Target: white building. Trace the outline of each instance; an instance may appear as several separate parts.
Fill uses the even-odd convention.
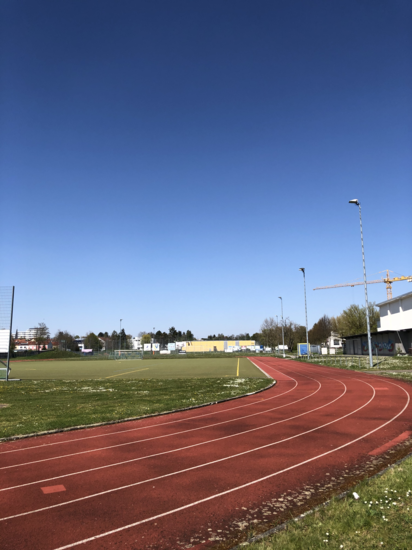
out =
[[[38,335],[38,328],[31,328],[25,331],[20,331],[16,330],[15,337],[15,339],[21,339],[30,340],[35,339]]]
[[[326,342],[326,346],[330,349],[337,349],[342,348],[342,339],[337,333],[331,332],[331,335],[327,338]]]
[[[137,336],[136,337],[132,337],[132,343],[133,349],[138,350],[142,350],[141,337]]]
[[[397,331],[404,330],[412,328],[412,291],[378,304],[377,305],[380,311],[380,325],[378,328],[378,332],[390,330]]]

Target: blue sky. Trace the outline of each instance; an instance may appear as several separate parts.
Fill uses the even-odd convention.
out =
[[[385,268],[404,275],[412,274],[411,236],[412,170],[412,5],[409,0],[265,1],[137,1],[72,0],[35,2],[4,0],[1,4],[1,172],[2,192],[0,285],[16,285],[14,328],[24,330],[44,320],[53,332],[59,328],[80,334],[117,329],[120,317],[128,334],[144,330],[191,329],[198,338],[214,333],[256,332],[265,317],[280,315],[280,295],[284,299],[284,315],[304,325],[303,280],[299,267],[306,267],[309,326],[324,314],[336,315],[352,303],[363,303],[363,287],[312,292],[313,287],[363,279],[358,212],[348,201],[354,197],[362,201],[367,277],[375,280]],[[385,284],[368,286],[370,301],[386,299]],[[392,285],[396,296],[412,289],[405,282]]]

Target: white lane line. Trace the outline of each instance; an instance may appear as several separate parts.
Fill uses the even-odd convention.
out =
[[[228,412],[234,410],[258,404],[262,404],[262,402],[276,399],[293,391],[299,384],[295,381],[295,386],[285,392],[275,395],[274,396],[249,403],[226,409],[211,412],[204,414],[174,420],[157,424],[153,424],[124,430],[118,430],[96,435],[55,442],[48,443],[40,445],[31,446],[8,450],[6,451],[0,451],[0,455],[3,454],[18,452],[51,446],[69,443],[75,443],[90,439],[114,435],[118,435],[139,430],[149,429],[177,423],[184,422],[191,420]],[[140,419],[144,421],[144,417]]]
[[[261,426],[219,438],[208,440],[195,444],[150,455],[143,456],[112,464],[104,465],[103,466],[61,475],[49,478],[26,483],[24,484],[8,487],[0,489],[0,492],[5,491],[54,480],[99,470],[120,465],[122,465],[138,461],[188,449],[234,437],[239,436],[291,420],[311,413],[327,406],[333,403],[345,395],[346,391],[346,385],[339,381],[345,388],[343,393],[332,401],[326,404],[296,416],[274,422]],[[295,403],[304,400],[318,392],[322,385],[318,382],[319,386],[316,392],[299,400],[294,402]],[[228,421],[217,424],[217,425],[226,423],[232,421]],[[151,438],[143,441],[146,441],[158,438]],[[255,413],[253,416],[261,413]]]
[[[278,441],[251,449],[226,457],[191,467],[178,471],[133,483],[125,486],[123,486],[82,497],[50,506],[2,518],[0,518],[0,522],[52,509],[87,500],[133,487],[191,471],[219,463],[267,448],[289,441],[316,431],[342,420],[352,415],[367,406],[374,398],[376,393],[373,387],[366,382],[363,382],[372,388],[372,397],[363,405],[357,409],[339,418],[322,425]],[[342,383],[345,387],[343,394],[347,391],[346,385]],[[233,436],[229,436],[219,439],[225,439]],[[341,396],[333,400],[338,400]],[[296,417],[303,416],[305,413]]]
[[[144,439],[128,441],[126,442],[100,448],[96,448],[63,455],[60,455],[23,463],[14,464],[6,466],[0,467],[0,470],[4,470],[9,469],[55,460],[96,452],[126,446],[138,444],[145,442],[163,438],[176,436],[195,431],[203,430],[224,424],[263,414],[282,408],[290,406],[300,401],[308,398],[317,393],[321,389],[321,385],[317,380],[311,379],[318,383],[318,389],[311,394],[294,402],[288,403],[284,405],[248,415],[241,417],[237,417],[233,419],[220,422],[180,431],[169,434],[165,434]],[[302,375],[309,379],[306,375]]]
[[[76,546],[102,538],[137,526],[187,509],[237,491],[267,480],[286,472],[314,461],[344,448],[368,436],[382,428],[393,421],[404,412],[408,406],[410,401],[410,395],[401,387],[408,397],[406,406],[394,417],[379,427],[351,441],[336,448],[321,454],[279,471],[242,485],[205,498],[169,511],[130,524],[125,526],[78,541],[55,549],[56,550],[67,550]]]

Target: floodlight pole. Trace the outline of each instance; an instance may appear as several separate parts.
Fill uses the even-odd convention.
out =
[[[119,340],[119,350],[121,350],[121,327],[122,319],[120,319],[120,325]]]
[[[364,248],[363,235],[362,223],[361,212],[361,204],[357,199],[349,200],[349,204],[350,203],[358,205],[359,209],[360,227],[361,238],[362,254],[363,265],[364,287],[365,296],[366,314],[367,324],[368,344],[369,360],[370,368],[373,368],[372,346],[371,339],[370,323],[369,314],[369,309],[367,287],[366,271],[365,262]]]
[[[10,322],[9,341],[6,370],[6,381],[10,380],[9,379],[9,372],[10,366],[9,368],[10,360],[10,355],[12,328],[13,315],[14,299],[14,294],[15,288],[13,285],[12,289],[11,310]]]
[[[282,297],[279,297],[279,298],[281,301],[281,310],[282,328],[282,340],[283,352],[283,356],[285,359],[285,354],[284,337],[284,331],[283,314],[283,301]]]
[[[299,268],[299,270],[301,270],[303,274],[304,284],[304,288],[305,306],[305,310],[306,328],[306,332],[307,350],[307,354],[309,360],[310,358],[310,350],[308,334],[308,329],[307,310],[307,306],[306,291],[305,272],[305,268]]]

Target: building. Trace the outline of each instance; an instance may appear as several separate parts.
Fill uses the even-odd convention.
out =
[[[338,349],[342,348],[343,343],[343,339],[337,333],[331,332],[331,335],[327,338],[326,342],[326,346],[330,349]]]
[[[380,320],[377,332],[371,333],[372,347],[373,352],[382,355],[392,355],[408,353],[412,355],[412,292],[410,292],[377,304],[380,312]],[[368,355],[368,339],[367,334],[360,334],[346,337],[344,345],[344,353],[350,355]]]
[[[203,340],[201,341],[190,341],[177,343],[182,351],[186,351],[187,353],[206,352],[220,352],[247,349],[251,346],[255,346],[255,340],[223,340],[219,341],[211,340]]]
[[[137,350],[142,350],[141,337],[137,336],[136,337],[132,337],[132,349]]]
[[[403,330],[412,329],[412,291],[397,297],[385,301],[378,304],[380,316],[380,323],[378,328],[378,332],[393,330],[398,331]]]
[[[18,339],[31,340],[36,338],[38,334],[38,328],[30,328],[29,330],[23,331],[16,330],[15,335],[15,339],[17,340]]]

